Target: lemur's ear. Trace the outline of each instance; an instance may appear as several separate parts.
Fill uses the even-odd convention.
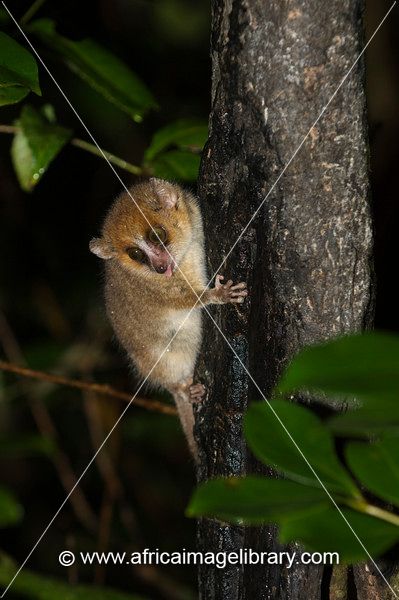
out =
[[[112,245],[108,242],[101,238],[92,238],[89,244],[90,251],[102,259],[107,260],[116,257],[116,252]]]
[[[150,180],[154,187],[157,196],[159,200],[162,207],[170,209],[175,207],[176,209],[178,206],[178,202],[179,198],[177,189],[174,185],[168,182],[161,179],[151,178]]]

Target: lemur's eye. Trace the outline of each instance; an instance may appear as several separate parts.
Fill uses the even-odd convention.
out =
[[[164,228],[162,227],[154,227],[149,231],[148,236],[149,239],[152,243],[157,244],[165,243],[167,239],[167,234]]]
[[[136,247],[131,247],[126,249],[126,252],[131,259],[140,262],[145,262],[146,259],[145,254],[140,248]]]

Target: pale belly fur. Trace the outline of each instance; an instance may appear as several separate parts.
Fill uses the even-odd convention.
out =
[[[165,320],[159,323],[157,339],[147,350],[151,358],[151,365],[157,363],[148,377],[149,382],[166,387],[183,382],[192,377],[201,342],[201,309],[195,309],[191,312],[187,310],[175,310],[170,312]],[[148,375],[148,365],[146,365],[147,373],[141,369],[140,361],[131,356],[143,378]]]

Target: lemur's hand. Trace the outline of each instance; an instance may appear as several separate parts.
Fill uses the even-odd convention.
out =
[[[213,290],[212,290],[214,298],[215,303],[225,304],[228,303],[243,303],[247,294],[248,296],[247,284],[242,282],[234,285],[232,280],[229,280],[224,284],[220,282],[225,278],[222,275],[218,274],[215,279],[215,286]]]

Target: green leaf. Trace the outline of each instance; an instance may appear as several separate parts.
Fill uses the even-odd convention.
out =
[[[299,405],[283,401],[272,401],[271,406],[319,477],[331,494],[355,497],[361,496],[355,485],[335,454],[334,443],[331,434],[313,412]],[[319,482],[285,430],[268,405],[264,401],[251,405],[245,416],[244,423],[245,435],[249,445],[256,456],[263,462],[276,468],[284,473],[289,478],[308,485],[320,487]]]
[[[298,390],[319,391],[340,396],[350,396],[369,401],[384,401],[388,399],[397,399],[399,394],[399,336],[378,332],[373,332],[360,335],[346,336],[321,345],[306,348],[297,355],[286,370],[276,390],[285,394]]]
[[[46,577],[24,568],[19,574],[13,583],[10,594],[14,598],[19,598],[27,600],[53,600],[57,599],[68,600],[144,600],[143,596],[133,593],[126,593],[107,587],[101,587],[90,585],[72,585],[65,581],[51,577]],[[17,571],[18,567],[9,557],[2,553],[0,556],[0,585],[3,587],[7,586]]]
[[[72,131],[57,125],[49,123],[44,117],[31,107],[27,105],[23,107],[19,120],[16,124],[19,130],[14,137],[11,149],[11,154],[14,167],[21,187],[26,191],[31,191],[40,180],[51,162],[57,155],[72,136]]]
[[[36,62],[30,53],[13,39],[4,33],[0,31],[0,105],[14,104],[22,99],[32,90],[37,94],[41,95],[38,77],[38,70]]]
[[[176,179],[182,181],[193,181],[197,180],[200,163],[200,157],[197,155],[179,150],[175,150],[158,155],[151,164],[152,173],[156,176],[165,179]]]
[[[9,491],[2,487],[0,487],[0,527],[5,527],[16,524],[22,519],[24,511],[22,507],[15,498]]]
[[[152,170],[154,175],[166,179],[175,179],[183,181],[195,181],[198,176],[198,172],[200,164],[200,158],[199,153],[202,149],[207,137],[207,125],[202,121],[191,119],[183,119],[170,124],[156,132],[153,138],[150,146],[145,153],[144,165]],[[178,147],[175,149],[166,151],[164,150],[173,146]],[[193,153],[195,150],[198,154]]]
[[[351,410],[345,413],[336,415],[328,420],[327,425],[334,434],[340,436],[358,436],[368,438],[372,435],[380,434],[386,432],[399,432],[399,419],[398,402],[393,403],[387,400],[382,407],[375,403],[369,403],[365,406],[357,409]]]
[[[215,517],[221,520],[239,523],[253,524],[273,522],[279,522],[286,517],[305,512],[310,513],[329,501],[323,490],[309,487],[290,481],[249,476],[244,478],[223,478],[211,480],[198,487],[191,499],[187,511],[188,516],[200,516]]]
[[[8,105],[17,103],[25,97],[29,93],[29,89],[21,86],[0,86],[0,106]]]
[[[51,50],[56,52],[70,69],[106,99],[131,116],[135,121],[140,122],[147,111],[157,106],[151,93],[146,86],[132,70],[121,60],[108,50],[90,39],[84,39],[80,41],[73,41],[57,33],[55,27],[55,23],[49,19],[39,19],[30,24],[29,30],[39,37]]]
[[[398,506],[399,506],[399,437],[385,436],[380,441],[370,444],[358,442],[353,442],[348,445],[346,449],[346,456],[349,466],[357,478],[372,492],[381,498]]]
[[[300,541],[309,551],[326,552],[324,551],[339,552],[340,562],[355,563],[368,558],[367,554],[353,532],[355,532],[371,556],[375,558],[387,550],[399,540],[399,527],[370,516],[347,509],[341,509],[343,513],[353,530],[348,525],[334,506],[320,508],[317,512],[311,514],[298,516],[291,519],[284,520],[280,529],[280,539],[282,543],[288,543],[294,541]]]
[[[168,125],[157,131],[154,135],[151,143],[145,153],[145,162],[151,162],[157,154],[171,146],[175,146],[180,149],[190,149],[199,152],[201,151],[207,139],[208,129],[206,122],[194,119],[181,119]]]

